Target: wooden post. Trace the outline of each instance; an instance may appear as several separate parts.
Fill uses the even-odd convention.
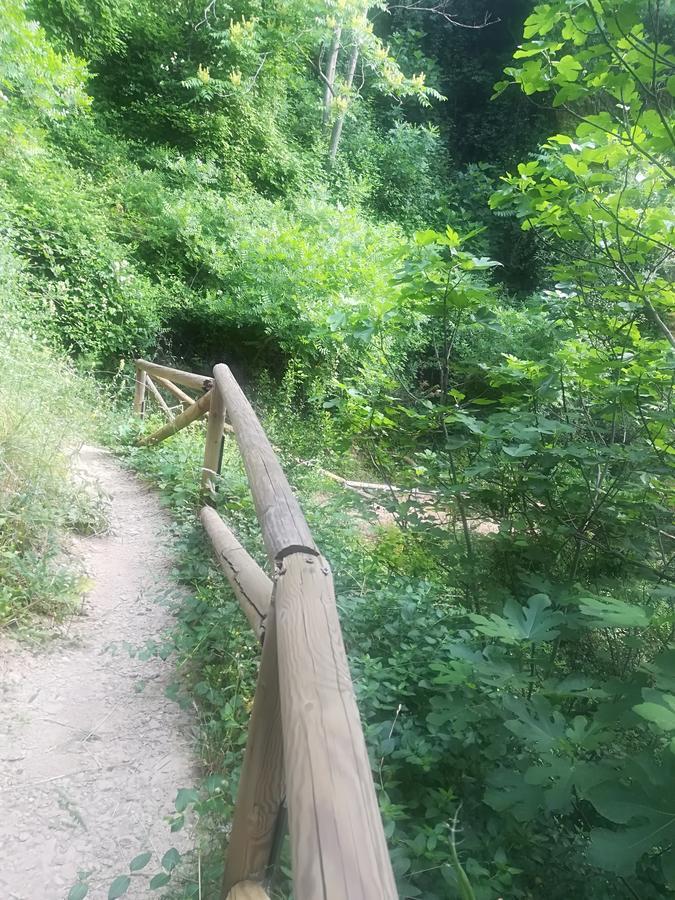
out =
[[[278,822],[285,796],[283,773],[283,747],[279,690],[276,628],[273,611],[269,616],[245,753],[227,851],[222,896],[225,900],[234,885],[246,879],[262,881],[273,863],[272,852],[276,842]]]
[[[170,421],[175,418],[172,412],[164,399],[149,375],[146,372],[145,377],[147,389],[148,389],[157,403]]]
[[[149,435],[139,440],[139,446],[151,446],[160,442],[172,435],[206,414],[208,410],[211,398],[211,392],[209,391],[200,398],[191,406],[161,428]]]
[[[217,481],[217,477],[220,473],[222,457],[222,449],[226,410],[223,394],[216,381],[212,390],[212,397],[210,406],[201,483],[203,496],[208,498],[215,499]]]
[[[285,557],[279,567],[275,591],[275,604],[286,782],[293,865],[294,898],[300,900],[393,900],[397,895],[368,758],[341,633],[330,571],[323,558],[296,553]]]
[[[227,366],[219,363],[214,369],[214,380],[223,397],[243,459],[268,555],[273,563],[290,553],[301,551],[319,555],[303,514],[283,472],[276,456],[252,408]]]
[[[135,373],[134,414],[142,419],[144,415],[145,389],[146,383],[146,372],[137,365]]]
[[[155,381],[159,384],[180,401],[185,408],[194,402],[194,398],[183,391],[169,380],[160,376],[155,375]]]
[[[233,887],[227,896],[227,900],[270,900],[269,896],[260,884],[250,881],[240,882]]]
[[[273,585],[271,580],[242,546],[214,509],[206,505],[200,512],[200,519],[212,543],[218,564],[227,578],[234,593],[256,636],[261,640],[264,634],[266,618],[269,612]]]
[[[210,390],[212,386],[212,379],[208,376],[200,375],[169,367],[150,362],[145,360],[140,359],[136,361],[136,365],[148,372],[152,376],[158,376],[163,377],[175,383],[199,390],[206,391]]]

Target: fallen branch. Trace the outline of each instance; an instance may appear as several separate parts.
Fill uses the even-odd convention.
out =
[[[432,499],[438,495],[440,491],[434,490],[423,490],[416,488],[406,488],[394,485],[382,483],[374,483],[350,480],[317,466],[316,469],[321,475],[357,492],[368,491],[384,492],[404,495],[418,497],[422,499]],[[314,465],[308,461],[303,461],[302,464],[307,465]]]

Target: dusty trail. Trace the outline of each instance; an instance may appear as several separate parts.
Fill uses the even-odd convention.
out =
[[[74,547],[94,585],[84,601],[83,616],[75,616],[66,633],[43,648],[33,649],[6,640],[0,641],[0,900],[64,900],[80,872],[90,872],[88,900],[103,900],[114,877],[128,872],[130,859],[143,851],[154,851],[143,876],[133,879],[126,897],[156,897],[148,888],[148,878],[159,871],[162,854],[173,845],[180,851],[190,849],[190,833],[171,834],[163,818],[172,812],[177,788],[192,786],[196,781],[191,718],[163,693],[172,676],[171,662],[137,660],[121,647],[124,641],[136,647],[161,636],[171,617],[161,598],[173,589],[168,579],[170,559],[160,537],[168,521],[155,496],[100,449],[83,448],[79,464],[86,477],[97,481],[111,502],[109,534],[77,539]]]

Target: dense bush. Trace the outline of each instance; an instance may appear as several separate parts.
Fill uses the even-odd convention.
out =
[[[97,495],[72,478],[70,457],[95,429],[95,408],[98,402],[95,388],[72,370],[71,364],[48,348],[45,336],[30,313],[33,300],[28,294],[27,281],[15,258],[4,249],[0,251],[0,626],[23,624],[27,616],[41,614],[60,619],[81,598],[82,578],[76,567],[64,562],[64,531],[85,531],[104,526]]]

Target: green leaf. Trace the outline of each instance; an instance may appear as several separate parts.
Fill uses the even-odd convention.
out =
[[[645,689],[642,694],[647,702],[634,706],[633,710],[643,718],[654,724],[664,732],[675,731],[675,695],[650,689]]]
[[[178,790],[175,802],[175,808],[178,813],[182,813],[187,809],[188,805],[197,801],[199,796],[197,789],[190,789],[182,788]]]
[[[537,642],[550,640],[558,636],[558,630],[554,627],[563,620],[563,612],[550,610],[551,602],[548,596],[544,594],[536,594],[528,599],[526,607],[522,607],[512,598],[506,601],[504,608],[504,615],[523,639]]]
[[[526,822],[534,819],[543,803],[543,789],[538,785],[527,784],[520,772],[508,769],[499,769],[490,775],[487,781],[487,787],[483,799],[486,804],[499,813],[509,811],[518,822]]]
[[[578,600],[580,613],[592,621],[594,627],[604,628],[615,627],[645,627],[650,623],[647,615],[642,608],[614,598],[598,597],[585,597]]]
[[[125,875],[122,875],[115,878],[110,887],[108,893],[108,900],[116,900],[124,895],[130,886],[131,880],[129,876]]]
[[[179,853],[175,848],[171,848],[166,852],[162,858],[161,864],[163,868],[170,872],[176,867],[180,861],[181,857]]]
[[[597,785],[586,792],[586,797],[600,814],[617,825],[629,825],[626,829],[613,830],[598,828],[592,830],[589,851],[589,860],[599,867],[624,875],[632,873],[640,857],[656,848],[663,848],[664,868],[673,864],[669,858],[674,853],[675,835],[675,761],[672,757],[660,767],[646,756],[637,758],[627,766],[624,777],[628,784],[614,780]]]
[[[548,751],[558,744],[565,734],[566,723],[564,718],[557,710],[553,710],[550,703],[543,697],[539,695],[528,701],[511,697],[505,697],[503,702],[504,708],[514,714],[516,718],[505,721],[505,726],[526,744],[540,751]]]
[[[642,668],[653,676],[655,681],[655,686],[660,689],[671,693],[675,693],[675,647],[670,647],[657,655],[651,662],[643,664]]]
[[[68,895],[67,900],[84,900],[88,892],[89,888],[88,884],[82,883],[76,883],[70,890]]]
[[[174,818],[171,822],[170,829],[172,833],[178,832],[184,827],[185,821],[185,816],[181,814]]]
[[[574,765],[571,760],[560,757],[553,757],[545,760],[540,764],[531,766],[524,774],[524,779],[527,784],[534,785],[543,788],[543,798],[547,809],[554,811],[566,811],[570,808],[572,800],[572,791],[574,784]]]
[[[504,445],[502,448],[506,454],[513,458],[523,458],[535,455],[536,451],[528,444],[522,443],[517,445]]]
[[[155,890],[164,886],[169,883],[171,879],[171,875],[163,872],[157,874],[151,879],[149,883],[149,887],[151,890]]]
[[[151,852],[144,852],[135,857],[131,862],[129,867],[131,872],[139,871],[145,867],[150,860],[152,855]]]
[[[446,228],[445,239],[449,247],[457,247],[460,245],[461,241],[459,234],[453,229],[449,225]]]
[[[558,634],[556,627],[563,619],[562,612],[550,610],[550,600],[546,594],[538,594],[529,598],[525,608],[513,598],[509,598],[504,605],[503,615],[492,614],[489,618],[476,614],[470,616],[471,620],[477,624],[477,631],[487,636],[503,640],[510,643],[521,641],[531,641],[535,643],[554,639]]]
[[[554,66],[557,70],[561,78],[567,81],[576,81],[583,68],[579,61],[570,54],[564,56],[558,61],[554,62]]]

